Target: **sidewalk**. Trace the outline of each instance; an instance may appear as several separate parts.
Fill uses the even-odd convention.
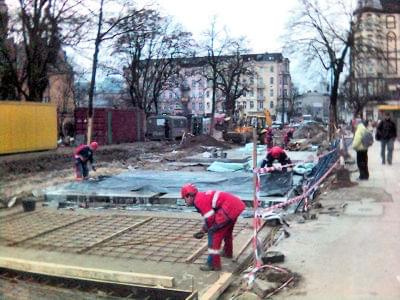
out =
[[[326,194],[321,196],[321,203],[325,211],[334,206],[338,213],[319,213],[317,221],[307,221],[303,224],[292,222],[290,230],[291,237],[282,241],[276,248],[286,254],[286,262],[282,265],[300,274],[302,279],[298,287],[273,297],[275,299],[400,299],[400,143],[396,142],[392,166],[386,165],[381,165],[380,154],[380,144],[375,142],[369,151],[369,163],[370,177],[369,181],[360,181],[358,186],[330,191]],[[359,174],[356,172],[351,175],[354,182]]]

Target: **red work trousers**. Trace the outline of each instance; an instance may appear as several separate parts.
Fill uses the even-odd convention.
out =
[[[233,230],[236,220],[231,221],[225,226],[215,231],[208,231],[208,251],[209,255],[206,263],[214,268],[221,269],[221,259],[220,252],[222,241],[224,241],[224,246],[223,250],[224,255],[228,257],[232,257],[233,253]]]

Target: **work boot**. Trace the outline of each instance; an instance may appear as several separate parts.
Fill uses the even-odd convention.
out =
[[[227,255],[223,252],[222,254],[221,252],[221,257],[232,259],[234,257],[231,255]]]
[[[220,271],[221,269],[221,267],[214,267],[207,264],[206,264],[202,266],[200,266],[200,270],[203,271]]]

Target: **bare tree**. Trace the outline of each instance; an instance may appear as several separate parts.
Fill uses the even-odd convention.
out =
[[[331,75],[329,116],[330,118],[329,137],[332,138],[337,126],[337,103],[339,87],[341,80],[341,76],[345,69],[353,71],[349,66],[353,64],[351,60],[357,57],[359,63],[362,61],[366,62],[374,55],[383,59],[384,56],[382,50],[379,46],[371,44],[368,40],[363,39],[360,33],[360,23],[352,5],[352,1],[338,0],[333,6],[330,1],[314,0],[299,0],[300,6],[290,22],[287,35],[289,44],[288,50],[293,53],[297,52],[304,56],[305,60],[305,66],[309,66],[313,61],[319,61],[321,66]],[[351,50],[353,54],[349,56]],[[349,78],[354,78],[354,74]]]
[[[60,56],[61,46],[65,44],[72,44],[78,40],[82,29],[86,19],[79,14],[79,10],[81,6],[81,0],[61,0],[57,1],[49,0],[19,0],[18,15],[11,18],[12,20],[8,36],[14,38],[0,48],[1,54],[8,67],[9,75],[10,80],[20,96],[29,101],[34,101],[38,102],[42,101],[43,95],[49,84],[49,74],[51,70],[56,70],[63,55]]]
[[[93,100],[96,83],[96,76],[98,65],[98,60],[101,44],[107,41],[111,41],[126,33],[124,30],[120,31],[120,24],[135,19],[140,12],[134,9],[130,9],[131,5],[128,1],[123,1],[122,4],[118,1],[114,1],[100,0],[98,12],[93,14],[97,20],[96,29],[96,33],[94,41],[94,50],[92,64],[92,71],[90,85],[88,93],[89,93],[88,106],[88,117],[87,140],[90,144],[92,134],[93,114]],[[114,4],[120,7],[119,13],[117,15],[105,16],[105,4]],[[135,30],[132,28],[128,28],[128,32]]]
[[[13,84],[13,75],[11,67],[7,60],[7,59],[4,55],[10,47],[9,46],[10,41],[9,36],[9,29],[8,24],[9,20],[8,11],[5,5],[0,12],[0,100],[11,100],[16,98],[15,88]]]
[[[332,76],[332,80],[330,88],[330,120],[329,137],[333,138],[334,129],[337,125],[337,101],[340,78],[345,66],[349,51],[354,43],[354,33],[352,29],[353,10],[351,6],[348,6],[344,0],[338,0],[336,5],[329,4],[326,2],[315,0],[299,0],[300,6],[290,22],[288,27],[288,50],[293,53],[301,53],[305,59],[305,65],[309,65],[313,61],[318,60],[324,69],[331,72]]]
[[[206,60],[203,69],[202,74],[211,85],[212,105],[210,135],[213,135],[214,126],[215,122],[214,119],[217,101],[217,90],[220,86],[221,80],[220,74],[222,74],[222,65],[226,63],[220,58],[226,57],[229,53],[232,48],[232,39],[228,35],[226,31],[218,30],[217,21],[216,16],[212,20],[210,27],[204,34],[204,39],[201,45],[201,49],[207,53]],[[230,86],[229,90],[232,88]],[[233,107],[234,110],[234,104]]]
[[[239,40],[231,42],[231,51],[230,55],[224,56],[219,58],[219,65],[217,69],[217,76],[218,74],[217,85],[218,89],[222,92],[225,97],[225,108],[228,116],[233,116],[236,110],[236,100],[250,91],[251,82],[250,79],[256,75],[252,58],[250,56],[244,55],[249,51],[243,47],[243,40],[239,38]]]
[[[149,9],[144,9],[140,11],[136,11],[136,17],[120,23],[118,27],[120,31],[125,32],[114,42],[114,53],[118,55],[124,66],[122,74],[127,84],[129,93],[133,106],[144,110],[147,115],[152,112],[158,113],[159,109],[158,104],[162,92],[166,90],[171,90],[178,87],[183,79],[180,74],[181,66],[184,62],[184,57],[187,57],[192,50],[192,44],[191,34],[184,31],[169,18],[161,16],[157,11]]]

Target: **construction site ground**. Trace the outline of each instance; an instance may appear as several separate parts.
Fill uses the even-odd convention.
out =
[[[395,145],[393,165],[382,165],[380,157],[380,144],[376,141],[368,152],[370,179],[366,181],[357,181],[358,171],[352,172],[352,181],[359,183],[355,187],[329,190],[318,198],[323,208],[312,211],[318,214],[318,220],[307,220],[300,222],[292,222],[290,230],[291,237],[282,241],[275,249],[282,251],[286,254],[286,261],[283,266],[301,274],[302,279],[296,289],[288,290],[276,296],[275,299],[381,299],[386,300],[393,299],[400,299],[400,193],[400,146],[398,141]]]
[[[0,255],[4,264],[21,265],[23,270],[39,268],[48,268],[46,264],[63,266],[60,275],[68,277],[69,267],[138,274],[138,278],[128,278],[130,283],[141,285],[151,284],[158,287],[189,291],[196,290],[202,294],[220,278],[221,274],[216,272],[206,273],[200,271],[199,266],[205,263],[207,255],[207,239],[195,240],[192,235],[200,229],[203,221],[198,213],[149,212],[132,212],[117,210],[86,210],[82,208],[76,208],[69,210],[58,210],[48,206],[43,202],[38,202],[34,212],[23,212],[20,202],[31,194],[35,195],[38,201],[43,200],[41,192],[43,188],[74,180],[72,152],[73,148],[60,148],[53,151],[48,151],[10,155],[0,157],[1,181],[1,198],[3,207],[16,200],[17,204],[11,208],[0,210]],[[230,145],[211,139],[204,140],[204,137],[194,137],[182,144],[164,141],[140,143],[102,147],[96,154],[97,172],[91,175],[110,175],[133,169],[150,170],[205,170],[207,165],[196,164],[166,165],[179,159],[204,151],[203,146],[218,146],[230,149]],[[224,259],[224,274],[230,274],[240,266],[239,254],[252,255],[245,249],[250,245],[252,229],[251,219],[239,221],[235,229],[234,260]],[[18,294],[12,287],[16,282],[4,280],[0,286],[0,296],[19,299],[28,293],[30,300],[33,294],[19,287]],[[22,281],[30,291],[35,290],[38,295],[36,299],[42,299],[43,289],[51,289],[44,285],[34,285]],[[64,297],[65,290],[54,291],[51,298],[57,294],[60,299],[70,299],[70,292]],[[79,291],[75,291],[78,298],[83,296]]]
[[[251,247],[247,247],[244,254],[244,245],[248,246],[252,235],[251,220],[241,220],[235,231],[234,260],[223,259],[223,272],[202,272],[197,269],[206,257],[205,239],[196,241],[191,236],[201,223],[200,215],[196,214],[180,214],[169,212],[127,212],[112,210],[88,210],[80,209],[59,211],[38,204],[34,212],[23,214],[21,206],[0,210],[0,224],[3,238],[0,242],[0,256],[11,259],[19,259],[86,268],[155,275],[149,279],[139,280],[159,280],[166,289],[170,278],[174,278],[174,288],[186,290],[198,289],[201,296],[225,274],[240,270],[246,258],[251,256]],[[316,205],[308,215],[316,213],[316,219],[301,215],[293,216],[290,221],[290,236],[269,249],[282,251],[285,255],[285,262],[281,265],[300,275],[295,284],[272,297],[276,299],[400,299],[400,239],[399,201],[400,183],[400,150],[397,142],[392,166],[381,166],[379,156],[379,146],[376,142],[369,150],[370,179],[353,187],[332,189],[326,183],[322,193],[317,200],[322,207]],[[71,148],[60,148],[56,151],[0,156],[0,197],[4,206],[15,197],[17,202],[31,193],[40,198],[39,192],[42,188],[73,180]],[[182,158],[198,154],[204,141],[200,139],[180,148],[173,142],[151,142],[103,147],[96,156],[99,163],[96,175],[112,175],[128,169],[161,170],[205,170],[204,165],[171,165],[167,167],[165,163],[178,161]],[[64,289],[59,289],[17,280],[4,280],[0,278],[0,295],[7,299],[112,299],[100,291],[96,294]],[[243,274],[238,272],[232,285],[220,298],[227,299],[240,295],[245,299],[258,299],[243,290]],[[270,238],[271,228],[265,227],[261,234],[263,239]],[[358,173],[354,171],[351,178],[355,181]],[[166,251],[167,244],[173,246]],[[237,260],[239,255],[244,261]]]

